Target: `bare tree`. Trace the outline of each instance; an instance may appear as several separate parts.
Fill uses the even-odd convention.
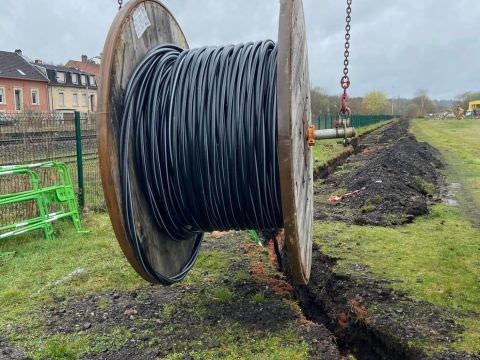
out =
[[[428,91],[425,89],[420,89],[416,91],[415,95],[415,99],[418,99],[420,109],[419,110],[419,114],[422,116],[426,115],[425,114],[425,103],[428,98]]]

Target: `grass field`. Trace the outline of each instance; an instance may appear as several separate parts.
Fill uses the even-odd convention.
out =
[[[480,352],[480,289],[478,285],[480,280],[480,229],[475,228],[455,209],[442,205],[435,205],[428,216],[419,219],[414,223],[397,228],[365,226],[349,226],[339,222],[314,222],[315,242],[325,254],[340,259],[335,270],[340,274],[356,277],[372,274],[379,279],[390,281],[394,289],[404,292],[415,299],[428,302],[446,309],[456,315],[457,321],[467,327],[465,333],[455,341],[454,348],[471,353]],[[428,343],[424,344],[428,348],[441,348],[442,344]],[[352,264],[364,265],[352,267]]]
[[[54,222],[55,234],[55,240],[49,242],[44,240],[40,231],[23,236],[11,238],[0,242],[0,252],[16,251],[15,257],[0,258],[0,267],[2,274],[0,278],[0,302],[5,310],[0,313],[0,327],[4,327],[10,324],[26,324],[35,325],[37,316],[32,315],[42,303],[53,301],[57,297],[72,296],[110,289],[128,290],[141,285],[142,281],[132,270],[124,258],[114,238],[110,223],[107,215],[92,215],[83,220],[83,226],[94,230],[88,234],[77,234],[69,222]]]
[[[426,141],[438,149],[448,164],[447,173],[449,181],[461,184],[462,188],[457,192],[457,196],[465,213],[471,220],[476,221],[480,226],[480,143],[479,139],[480,129],[480,120],[419,120],[413,121],[411,130],[415,134],[419,141]]]
[[[387,280],[393,288],[408,294],[411,298],[428,302],[448,311],[453,314],[457,322],[465,326],[465,332],[457,337],[451,346],[458,350],[476,354],[480,351],[480,256],[480,229],[472,224],[464,214],[462,201],[459,207],[440,204],[433,206],[429,215],[419,218],[412,224],[396,227],[350,226],[340,222],[315,222],[315,242],[325,254],[339,259],[335,270],[340,274],[356,277],[372,275],[378,279]],[[465,191],[472,191],[469,199],[479,200],[480,158],[480,148],[476,135],[480,130],[480,122],[464,121],[437,121],[419,120],[413,122],[411,130],[420,140],[427,141],[440,150],[447,164],[447,172],[450,181],[459,182]],[[431,343],[427,341],[423,345],[427,349],[443,349],[447,344]]]

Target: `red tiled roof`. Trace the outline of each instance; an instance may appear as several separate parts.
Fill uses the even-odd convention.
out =
[[[82,71],[94,74],[98,77],[99,77],[100,69],[100,65],[95,63],[78,61],[73,60],[69,60],[66,64],[65,67],[75,68]]]

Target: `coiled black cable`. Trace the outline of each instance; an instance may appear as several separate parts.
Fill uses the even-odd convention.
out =
[[[151,277],[164,284],[170,284],[183,278],[194,263],[204,232],[219,230],[269,229],[283,227],[283,220],[280,199],[279,169],[277,151],[277,47],[271,40],[253,43],[185,50],[173,45],[163,45],[152,48],[133,73],[124,97],[119,144],[122,208],[127,234],[140,264]],[[148,202],[150,211],[158,227],[171,238],[180,241],[196,236],[197,240],[189,260],[175,277],[168,277],[155,271],[149,263],[135,229],[131,177],[135,171],[137,188]],[[129,155],[135,165],[133,169],[129,168]]]

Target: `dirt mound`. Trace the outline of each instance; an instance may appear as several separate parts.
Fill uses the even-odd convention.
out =
[[[341,220],[350,223],[376,225],[397,225],[409,222],[416,216],[428,213],[428,205],[433,201],[441,183],[442,179],[438,169],[443,167],[436,150],[427,144],[418,143],[414,137],[408,133],[408,121],[399,121],[380,131],[371,134],[360,141],[357,147],[356,152],[342,167],[322,184],[316,184],[316,194],[317,202],[315,208],[315,218]],[[332,193],[336,195],[333,201],[326,201]]]

